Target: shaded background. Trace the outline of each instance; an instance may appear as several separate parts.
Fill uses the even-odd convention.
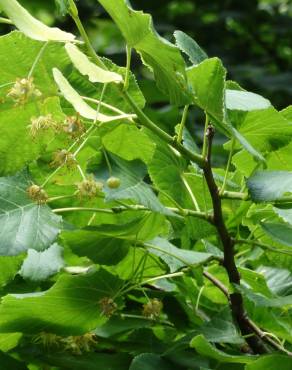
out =
[[[277,108],[283,108],[292,103],[292,0],[287,0],[131,0],[132,6],[136,9],[141,9],[152,14],[156,29],[162,35],[173,42],[173,30],[180,29],[194,37],[209,56],[219,56],[223,61],[229,72],[229,78],[238,81],[245,89],[260,93],[270,99]],[[124,64],[124,41],[113,23],[96,0],[78,0],[78,6],[81,17],[87,27],[94,45],[100,53],[107,55],[119,64]],[[75,28],[71,20],[60,16],[56,10],[55,0],[19,0],[36,16],[49,25],[57,25],[74,32]],[[134,58],[134,63],[141,76],[150,74],[141,66],[138,58]],[[146,95],[152,95],[153,101],[164,100],[154,89],[152,93],[145,91]],[[2,27],[3,32],[7,30]]]

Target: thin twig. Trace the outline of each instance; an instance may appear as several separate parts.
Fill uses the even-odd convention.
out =
[[[209,280],[218,288],[222,291],[229,301],[229,293],[227,287],[211,274],[209,272],[205,271],[203,271],[203,275]]]
[[[270,251],[273,252],[287,255],[292,256],[292,251],[284,250],[277,248],[275,248],[267,244],[253,240],[243,239],[234,239],[234,243],[237,244],[245,244],[259,247]]]
[[[128,206],[123,206],[108,208],[81,207],[70,207],[54,209],[53,210],[54,213],[77,212],[91,212],[104,213],[115,214],[128,211],[151,211],[150,209],[142,205],[126,205]],[[212,223],[212,216],[203,212],[200,212],[188,209],[181,209],[170,207],[165,207],[168,211],[172,212],[176,215],[182,216],[184,217],[189,216],[204,219],[210,223]]]

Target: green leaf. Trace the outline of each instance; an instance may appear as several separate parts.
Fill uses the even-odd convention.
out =
[[[152,321],[147,320],[143,317],[139,318],[112,316],[104,325],[100,327],[95,330],[96,335],[103,338],[109,338],[118,334],[138,329],[152,326]]]
[[[64,119],[64,115],[61,110],[56,86],[53,79],[51,70],[53,66],[57,66],[62,70],[69,64],[69,60],[64,51],[62,45],[54,42],[49,43],[43,51],[34,69],[33,76],[33,81],[36,87],[42,94],[40,97],[30,99],[26,104],[17,107],[7,94],[17,79],[27,77],[32,66],[40,51],[44,45],[44,43],[29,39],[19,32],[13,32],[0,38],[0,62],[1,66],[0,83],[1,87],[0,92],[0,96],[2,101],[0,112],[0,175],[13,174],[20,170],[28,163],[38,158],[52,139],[52,133],[45,133],[33,140],[29,132],[28,126],[31,124],[31,118],[43,115],[51,114],[53,119],[60,123]],[[58,58],[54,57],[58,54]]]
[[[260,151],[272,151],[286,145],[291,141],[292,135],[292,124],[288,121],[277,111],[272,106],[271,108],[246,112],[240,112],[232,113],[229,117],[233,124],[252,146],[256,147]]]
[[[292,273],[288,270],[274,267],[266,266],[260,266],[257,270],[258,272],[264,276],[267,284],[270,290],[275,294],[282,296],[292,294]]]
[[[205,59],[201,64],[188,68],[187,73],[188,79],[193,91],[195,103],[207,113],[214,121],[214,123],[221,131],[225,132],[231,128],[226,127],[225,100],[225,85],[226,71],[220,59],[217,58]]]
[[[83,75],[88,76],[89,80],[94,83],[104,83],[102,84],[113,82],[119,83],[123,81],[123,79],[121,75],[101,68],[96,65],[89,60],[87,56],[83,53],[73,44],[68,43],[64,46],[70,58],[76,69]]]
[[[129,369],[130,370],[173,370],[175,365],[170,363],[166,360],[165,360],[160,356],[156,354],[152,353],[144,353],[139,355],[134,358]]]
[[[7,283],[14,279],[15,276],[19,270],[21,266],[24,256],[22,255],[18,255],[20,256],[0,256],[0,288],[4,287]]]
[[[227,343],[240,344],[245,343],[243,339],[240,335],[233,322],[229,309],[224,309],[218,313],[209,321],[205,323],[200,327],[200,331],[207,340],[214,343]]]
[[[69,33],[63,31],[58,28],[51,28],[42,23],[38,20],[29,14],[26,9],[21,6],[16,0],[0,0],[0,9],[6,13],[6,14],[12,21],[17,28],[29,37],[36,40],[45,41],[50,41],[48,40],[66,42],[75,40],[75,36],[73,34]]]
[[[20,275],[25,279],[28,279],[34,281],[40,281],[45,280],[49,277],[59,272],[64,265],[64,261],[62,256],[63,248],[56,244],[54,244],[46,250],[42,252],[38,252],[32,249],[28,249],[28,253],[27,257],[24,261],[20,271]]]
[[[25,363],[19,361],[8,355],[3,353],[4,352],[0,352],[0,356],[1,370],[12,370],[10,369],[17,370],[28,370],[28,369]]]
[[[56,365],[58,369],[71,370],[100,370],[98,369],[107,370],[129,370],[130,358],[127,354],[120,353],[116,354],[98,353],[84,353],[80,356],[73,355],[68,353],[60,353],[51,351],[41,355],[42,359],[50,364],[55,367]]]
[[[179,269],[185,266],[193,266],[207,262],[213,256],[209,253],[197,252],[189,250],[180,249],[176,247],[167,240],[158,237],[146,243],[145,244],[149,252],[161,258],[169,267],[171,272],[177,271]]]
[[[231,130],[234,136],[248,153],[252,155],[253,159],[254,159],[258,162],[262,162],[265,163],[265,159],[259,151],[254,148],[238,130],[233,127],[232,128]]]
[[[183,206],[186,205],[186,199],[190,199],[186,192],[185,186],[182,178],[183,174],[186,164],[184,160],[173,151],[165,143],[150,135],[156,143],[156,148],[151,161],[148,164],[147,168],[152,181],[159,190],[168,194],[177,202]]]
[[[153,70],[158,87],[169,96],[171,103],[179,105],[187,104],[190,100],[185,77],[185,64],[178,48],[158,35],[153,26],[152,20],[151,16],[140,11],[135,11],[129,6],[125,0],[98,0],[99,2],[111,16],[121,31],[127,42],[128,46],[135,48],[142,58],[143,62]]]
[[[234,90],[226,89],[225,94],[226,104],[226,108],[230,110],[234,110],[249,111],[265,109],[269,108],[271,105],[270,101],[257,94],[245,91]]]
[[[275,201],[283,196],[292,192],[292,172],[280,171],[257,171],[254,175],[247,180],[247,186],[249,190],[250,195],[253,201],[260,202]]]
[[[30,181],[25,173],[20,173],[12,177],[6,177],[0,178],[0,231],[1,242],[0,251],[0,255],[17,255],[28,249],[33,249],[41,251],[49,247],[56,238],[60,230],[62,221],[61,217],[55,215],[47,205],[39,205],[32,201],[28,196],[26,190],[30,185]]]
[[[134,246],[129,249],[127,256],[115,266],[111,267],[110,270],[124,280],[130,280],[135,281],[138,276],[139,281],[146,279],[153,278],[163,274],[166,272],[158,258],[149,254],[147,250]]]
[[[102,141],[106,149],[112,153],[117,155],[128,161],[139,159],[147,163],[151,160],[155,149],[155,145],[145,133],[132,124],[122,124],[117,127],[102,137]]]
[[[292,226],[287,224],[281,223],[261,222],[261,226],[262,228],[273,240],[277,241],[282,244],[292,247]]]
[[[191,340],[190,346],[196,350],[200,355],[205,356],[224,363],[240,363],[247,364],[253,362],[253,361],[258,358],[256,356],[244,355],[231,355],[223,352],[219,350],[208,342],[203,335],[198,335]]]
[[[26,78],[28,75],[32,67],[35,60],[39,57],[38,61],[34,68],[32,76],[35,84],[45,98],[53,96],[57,96],[57,89],[52,76],[52,68],[57,67],[62,71],[70,65],[70,61],[66,53],[62,44],[55,42],[50,42],[44,47],[44,43],[30,39],[23,34],[17,31],[15,31],[0,37],[0,59],[2,67],[1,66],[0,85],[4,84],[13,83],[18,78]],[[4,97],[11,85],[1,87],[1,96]],[[58,58],[54,57],[58,54]]]
[[[260,273],[243,267],[239,267],[238,269],[241,276],[244,284],[248,284],[252,289],[255,292],[257,292],[264,295],[268,297],[272,296],[271,292],[268,287],[264,276]]]
[[[101,236],[102,232],[85,230],[75,230],[77,231],[63,232],[62,235],[62,240],[70,247],[73,252],[79,256],[86,256],[94,262],[98,264],[105,265],[113,265],[117,264],[120,260],[124,258],[128,251],[128,242],[123,240],[118,239],[113,237],[109,238],[103,237]],[[114,228],[114,225],[111,226]]]
[[[249,139],[232,126],[228,115],[227,117],[225,98],[226,99],[225,85],[226,71],[220,59],[216,58],[211,58],[204,61],[198,65],[190,68],[187,71],[187,75],[194,94],[194,101],[198,106],[204,110],[211,120],[214,125],[224,134],[229,137],[234,136],[251,155],[260,161],[264,161],[262,155],[253,147],[257,147],[256,143],[251,143]]]
[[[22,334],[20,333],[3,333],[5,334],[0,334],[0,351],[4,352],[8,352],[9,351],[17,346],[22,336]]]
[[[287,356],[276,354],[273,355],[267,355],[262,357],[258,359],[252,363],[247,365],[245,369],[246,370],[273,370],[277,369],[286,370],[290,370],[292,367],[292,358]]]
[[[87,231],[94,232],[96,237],[99,235],[99,237],[109,237],[134,241],[137,240],[143,241],[144,240],[151,239],[158,234],[163,232],[165,228],[164,223],[164,217],[161,215],[148,212],[141,213],[136,217],[130,221],[125,223],[121,222],[117,224],[103,224],[95,226],[89,226],[80,232],[82,238],[84,235],[85,239]]]
[[[57,281],[49,290],[43,292],[20,294],[8,295],[3,298],[0,308],[0,330],[2,333],[20,331],[28,334],[37,333],[42,331],[64,335],[80,335],[86,333],[100,325],[104,324],[107,319],[102,313],[99,302],[102,298],[115,296],[122,284],[121,280],[102,269],[95,272],[90,272],[84,275],[76,276],[69,276],[63,275]]]
[[[58,13],[62,16],[64,16],[68,13],[69,7],[69,5],[68,0],[55,0],[56,5]]]
[[[181,50],[188,56],[192,64],[196,65],[208,58],[207,54],[201,48],[194,39],[193,39],[182,31],[176,31],[175,30],[174,35],[176,42],[176,44],[179,48]]]
[[[3,175],[13,174],[20,170],[26,165],[37,158],[45,151],[47,143],[52,137],[49,133],[37,138],[36,140],[33,140],[28,127],[31,123],[31,118],[48,114],[48,112],[52,112],[54,117],[55,114],[62,114],[61,112],[58,98],[49,98],[41,102],[31,102],[26,104],[25,110],[23,106],[8,106],[0,108],[0,174]]]
[[[292,306],[292,295],[287,296],[283,297],[277,297],[277,296],[269,298],[258,293],[255,293],[251,290],[243,286],[242,285],[239,289],[245,298],[252,302],[257,306],[255,307],[268,307],[283,308],[287,307],[287,308]]]

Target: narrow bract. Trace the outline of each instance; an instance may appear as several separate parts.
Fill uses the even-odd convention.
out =
[[[107,122],[120,119],[131,118],[134,116],[126,114],[115,116],[109,116],[99,113],[87,104],[86,104],[82,98],[78,93],[70,84],[60,71],[56,68],[53,69],[53,74],[55,81],[64,97],[74,108],[81,116],[85,118],[102,122]]]
[[[94,83],[106,83],[115,82],[117,83],[122,82],[123,79],[122,76],[114,72],[108,71],[101,68],[96,65],[89,60],[87,56],[83,53],[74,45],[70,43],[65,44],[65,48],[72,62],[82,75],[87,75],[90,81]]]
[[[58,28],[52,28],[47,26],[35,18],[24,8],[15,0],[0,0],[0,10],[4,11],[9,18],[17,28],[21,31],[27,36],[33,39],[41,41],[64,41],[62,42],[74,41],[75,37],[73,34],[69,33],[63,31]]]

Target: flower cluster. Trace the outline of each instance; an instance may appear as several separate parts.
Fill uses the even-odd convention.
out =
[[[87,333],[83,335],[77,336],[62,337],[55,334],[48,333],[42,332],[33,338],[33,343],[42,345],[47,351],[53,348],[61,350],[70,352],[75,355],[81,355],[85,352],[89,352],[95,349],[97,344],[97,339],[95,334],[91,333]]]
[[[17,79],[15,83],[11,89],[9,91],[7,95],[10,98],[14,101],[16,105],[22,105],[26,103],[32,96],[38,97],[42,95],[41,93],[36,87],[31,76],[30,78],[25,78]]]
[[[70,116],[66,117],[63,127],[63,131],[66,133],[73,139],[80,137],[85,131],[85,128],[81,120],[79,115],[78,114],[75,116]]]
[[[95,181],[94,177],[93,176],[89,176],[81,182],[77,183],[77,192],[80,198],[94,198],[97,194],[101,192],[103,188],[103,184],[100,182]]]
[[[112,298],[108,297],[105,297],[99,300],[99,304],[101,309],[101,313],[105,316],[107,317],[111,317],[117,309],[117,305]]]
[[[163,304],[162,303],[159,299],[155,298],[154,299],[150,299],[147,303],[143,305],[143,316],[153,319],[157,319],[160,315],[163,308]]]
[[[54,120],[51,114],[48,114],[48,115],[36,117],[32,117],[31,120],[31,124],[27,126],[30,130],[30,135],[34,138],[36,137],[39,132],[46,131],[52,128],[55,132],[56,131],[58,126],[57,122]]]
[[[48,195],[45,190],[41,187],[35,184],[33,184],[26,189],[28,195],[31,199],[39,204],[44,204],[46,203],[48,199]]]
[[[77,164],[77,162],[73,154],[69,151],[65,149],[61,149],[53,153],[53,159],[50,165],[53,167],[57,167],[67,165],[65,166],[69,169],[75,168]]]

